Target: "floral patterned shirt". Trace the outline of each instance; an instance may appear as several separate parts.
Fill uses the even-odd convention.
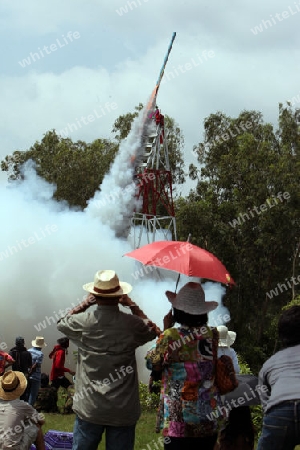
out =
[[[8,353],[4,351],[0,351],[0,375],[4,375],[3,374],[5,370],[5,367],[7,362],[12,364],[14,361],[14,360]]]
[[[158,339],[155,348],[148,351],[146,358],[148,365],[152,365],[154,370],[162,370],[162,386],[160,398],[160,405],[158,411],[158,424],[157,431],[162,428],[164,436],[175,437],[203,437],[217,434],[220,423],[223,419],[222,405],[219,393],[214,383],[214,374],[218,343],[218,333],[216,329],[207,326],[197,327],[189,327],[181,326],[177,328],[171,328],[164,331]]]

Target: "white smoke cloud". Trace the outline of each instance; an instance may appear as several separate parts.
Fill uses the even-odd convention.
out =
[[[127,236],[129,231],[131,219],[134,211],[139,211],[141,207],[141,199],[137,199],[136,195],[137,191],[137,186],[134,181],[135,169],[144,153],[145,138],[150,131],[154,131],[149,110],[152,111],[154,107],[155,98],[152,98],[147,106],[142,109],[139,114],[134,120],[128,137],[122,141],[120,149],[110,169],[109,173],[105,175],[100,188],[89,202],[85,211],[92,217],[97,217],[103,224],[107,224],[115,232],[117,236]]]
[[[129,279],[133,263],[129,260],[125,261],[122,255],[131,249],[127,241],[116,239],[114,232],[105,224],[83,212],[70,210],[65,204],[55,202],[51,197],[56,188],[50,185],[36,175],[32,165],[25,167],[25,182],[9,184],[9,188],[1,188],[0,193],[2,222],[0,240],[0,247],[1,313],[1,342],[6,343],[8,349],[13,347],[16,335],[23,335],[27,346],[31,346],[31,341],[37,335],[43,335],[50,347],[56,343],[56,339],[61,336],[54,323],[62,314],[58,311],[68,308],[82,300],[85,293],[82,288],[83,284],[92,280],[96,271],[102,269],[115,269],[121,279]]]
[[[205,282],[203,286],[205,293],[205,297],[206,301],[218,301],[218,307],[214,310],[209,313],[209,318],[208,325],[217,327],[221,325],[225,325],[226,323],[230,321],[230,313],[227,307],[223,305],[222,299],[226,292],[226,288],[222,284],[213,282]]]
[[[122,142],[120,150],[116,157],[108,174],[105,176],[101,185],[101,190],[96,191],[95,195],[88,203],[86,212],[89,216],[97,218],[104,224],[106,224],[119,235],[124,235],[124,230],[128,230],[133,211],[140,206],[135,197],[136,191],[135,183],[133,182],[134,168],[133,160],[140,151],[141,145],[141,118],[140,116],[133,121],[132,130],[127,138]]]

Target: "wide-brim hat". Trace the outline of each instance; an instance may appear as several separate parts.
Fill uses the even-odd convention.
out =
[[[0,398],[7,401],[16,399],[20,397],[25,391],[27,385],[27,381],[25,376],[22,372],[16,371],[6,371],[0,378]]]
[[[94,281],[83,285],[84,290],[97,296],[106,297],[112,297],[121,296],[130,293],[133,287],[128,283],[120,281],[114,270],[100,270],[95,274]]]
[[[31,342],[31,343],[33,347],[35,347],[42,348],[47,346],[47,345],[44,340],[44,337],[38,336]]]
[[[235,341],[236,337],[236,333],[233,331],[229,331],[227,327],[223,325],[222,326],[218,326],[217,329],[219,333],[219,344],[218,342],[219,347],[230,347]]]
[[[205,314],[217,308],[219,302],[213,301],[205,301],[205,294],[203,289],[200,283],[192,282],[188,282],[179,290],[178,294],[170,291],[166,291],[166,295],[168,299],[172,304],[173,307],[177,309],[193,315],[200,315]]]

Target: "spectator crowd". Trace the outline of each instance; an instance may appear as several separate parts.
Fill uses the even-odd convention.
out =
[[[28,350],[23,336],[16,336],[14,347],[7,352],[0,350],[0,449],[28,450],[34,442],[36,450],[46,450],[42,429],[44,422],[43,412],[75,412],[72,450],[96,450],[105,435],[106,448],[112,450],[134,450],[136,425],[141,415],[138,372],[135,351],[139,347],[151,341],[151,346],[145,355],[146,365],[149,370],[149,391],[158,393],[160,397],[155,428],[162,435],[164,450],[198,449],[217,450],[254,450],[255,432],[251,417],[250,404],[261,404],[264,412],[263,426],[257,450],[293,450],[300,441],[298,430],[300,418],[300,402],[298,391],[300,375],[300,306],[294,306],[283,312],[278,322],[278,335],[282,345],[280,350],[265,362],[257,377],[253,377],[257,389],[250,386],[250,381],[241,375],[238,357],[232,346],[238,336],[224,325],[215,328],[209,325],[209,315],[219,304],[214,301],[207,301],[200,282],[188,282],[177,292],[165,292],[171,308],[163,317],[163,331],[156,325],[129,296],[133,288],[128,282],[120,281],[114,270],[100,270],[95,275],[93,281],[85,284],[86,298],[57,321],[57,330],[62,334],[48,354],[52,364],[50,375],[42,371],[47,344],[43,336],[35,336]],[[239,386],[224,394],[216,382],[216,375],[223,357],[230,361],[231,374],[238,379]],[[77,348],[76,372],[65,366],[70,340]],[[233,403],[233,398],[240,399],[245,389],[256,390],[257,396]],[[63,390],[63,399],[60,403],[60,394]]]

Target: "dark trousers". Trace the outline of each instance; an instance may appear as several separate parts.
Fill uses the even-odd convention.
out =
[[[67,377],[63,376],[63,377],[52,380],[51,385],[57,389],[61,386],[66,389],[72,384]]]
[[[31,381],[29,377],[25,377],[27,378],[27,384],[25,392],[24,392],[20,398],[20,399],[25,401],[28,402],[30,392],[31,388]]]
[[[200,438],[193,438],[189,437],[179,438],[171,437],[169,438],[165,438],[164,449],[167,450],[201,450],[199,449],[208,450],[213,450],[217,440],[217,434],[212,436]],[[165,442],[168,441],[168,443]]]

